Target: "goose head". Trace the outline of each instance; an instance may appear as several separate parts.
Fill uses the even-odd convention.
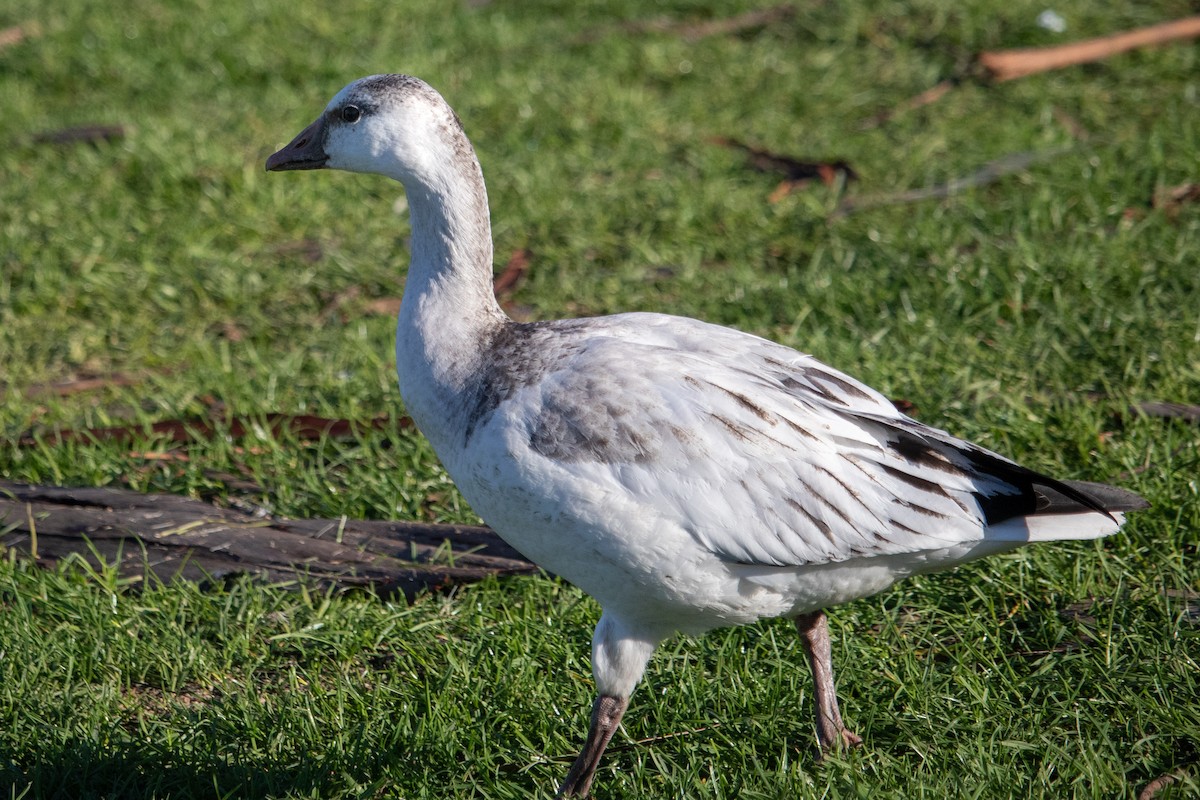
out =
[[[477,163],[457,117],[438,92],[423,81],[410,76],[390,74],[369,76],[352,82],[336,94],[319,117],[284,147],[269,157],[266,163],[267,171],[333,169],[385,175],[407,184],[414,183],[432,188],[447,178],[457,162]]]

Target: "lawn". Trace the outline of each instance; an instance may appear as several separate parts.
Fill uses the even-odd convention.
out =
[[[1154,503],[1111,540],[1038,547],[907,582],[831,613],[841,709],[866,746],[820,763],[814,755],[809,672],[791,624],[778,622],[668,642],[654,659],[596,781],[598,798],[1133,797],[1158,776],[1177,776],[1157,798],[1200,793],[1200,429],[1186,421],[1132,414],[1135,402],[1200,403],[1200,203],[1185,187],[1200,180],[1200,47],[1185,42],[992,86],[976,78],[971,58],[984,49],[1049,45],[1188,16],[1194,5],[1176,0],[1132,4],[1056,3],[1065,33],[1037,25],[1045,1],[796,3],[794,15],[727,33],[695,27],[756,9],[752,2],[344,2],[335,10],[270,0],[186,0],[54,3],[8,0],[0,14],[0,477],[23,481],[169,492],[262,506],[279,515],[477,522],[419,435],[398,425],[315,442],[293,434],[210,435],[181,444],[143,433],[133,441],[59,441],[58,433],[181,419],[307,414],[364,422],[404,416],[394,379],[393,318],[379,310],[402,289],[409,227],[398,183],[337,173],[265,174],[262,165],[355,76],[408,71],[439,87],[464,121],[489,181],[498,271],[517,253],[529,266],[506,302],[522,320],[649,310],[685,314],[755,332],[813,354],[912,406],[914,416],[1062,477],[1121,483]],[[406,602],[236,580],[209,585],[132,580],[77,560],[46,569],[0,552],[0,797],[548,798],[582,741],[592,690],[587,644],[599,609],[584,594],[550,577],[493,580]],[[805,160],[845,160],[857,176],[779,190],[780,176],[756,171],[721,138]],[[948,197],[838,209],[846,198],[885,198],[954,180],[1020,157],[1027,167]],[[82,125],[120,126],[99,141],[54,143],[38,136]],[[945,79],[958,79],[943,98],[915,109],[904,103]]]

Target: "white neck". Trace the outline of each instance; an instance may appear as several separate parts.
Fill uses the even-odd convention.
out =
[[[462,141],[448,142],[436,168],[405,182],[412,223],[411,258],[397,330],[396,353],[401,392],[409,412],[440,454],[449,443],[438,433],[455,413],[480,372],[485,349],[499,329],[510,322],[495,300],[492,282],[492,246],[487,197],[481,169],[464,135],[455,131]]]

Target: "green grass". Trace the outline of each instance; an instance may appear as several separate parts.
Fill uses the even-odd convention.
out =
[[[273,0],[48,4],[11,0],[0,9],[0,29],[19,24],[33,35],[0,53],[0,471],[11,479],[226,496],[220,473],[245,473],[267,488],[256,500],[285,515],[473,520],[422,439],[398,430],[341,442],[214,438],[181,448],[187,462],[148,461],[136,455],[166,443],[48,445],[50,431],[190,417],[218,400],[233,414],[314,413],[361,420],[404,413],[394,386],[391,319],[357,314],[369,300],[399,294],[406,255],[407,218],[392,211],[399,186],[343,174],[265,175],[262,160],[312,119],[335,90],[361,74],[403,70],[429,79],[455,105],[479,151],[491,192],[498,261],[525,247],[533,253],[529,277],[512,299],[535,318],[641,310],[671,311],[736,326],[803,349],[918,407],[918,417],[1065,477],[1122,481],[1155,503],[1112,540],[1029,550],[905,584],[832,614],[842,709],[867,746],[841,759],[814,761],[808,674],[791,626],[779,622],[667,643],[654,660],[614,745],[669,733],[688,734],[614,751],[598,778],[599,797],[1133,797],[1149,780],[1182,767],[1191,776],[1160,797],[1200,792],[1200,605],[1200,434],[1193,426],[1121,416],[1130,400],[1200,401],[1200,203],[1167,214],[1149,206],[1155,191],[1196,180],[1200,153],[1200,50],[1183,43],[993,87],[965,83],[939,102],[872,129],[863,122],[958,71],[981,48],[1048,44],[1188,15],[1191,5],[1171,0],[1113,8],[1075,0],[1054,5],[1071,27],[1059,38],[1033,24],[1045,2],[800,4],[791,23],[692,42],[665,33],[620,33],[622,19],[726,17],[751,3],[343,3],[336,13]],[[586,648],[598,609],[573,588],[541,577],[483,584],[397,606],[367,595],[327,596],[254,584],[133,586],[76,562],[45,571],[5,554],[0,568],[0,797],[547,797],[582,738],[592,689]],[[709,142],[724,135],[800,157],[848,159],[863,179],[850,190],[864,196],[944,182],[1011,153],[1069,149],[1025,172],[946,200],[879,208],[835,220],[836,192],[815,186],[768,204],[776,179],[746,170],[741,156]],[[116,143],[62,147],[31,144],[33,133],[86,123],[122,123],[128,134]],[[144,375],[136,385],[57,398],[31,388],[80,373]],[[354,288],[344,317],[326,308]]]

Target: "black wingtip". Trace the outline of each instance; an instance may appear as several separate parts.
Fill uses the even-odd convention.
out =
[[[1134,492],[1123,488],[1101,483],[1082,481],[1063,481],[1064,484],[1093,501],[1104,510],[1110,512],[1123,512],[1143,510],[1150,507],[1150,502]]]

